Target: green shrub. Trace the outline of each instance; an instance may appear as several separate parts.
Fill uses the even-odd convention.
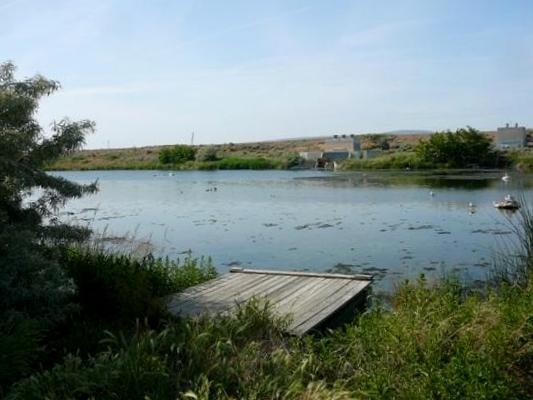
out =
[[[192,146],[186,145],[176,145],[174,146],[161,149],[159,153],[159,161],[163,164],[179,164],[188,161],[194,161],[196,153],[196,149]]]
[[[285,169],[289,169],[297,167],[300,165],[300,158],[298,153],[290,153],[283,157],[281,161],[280,168]]]
[[[217,161],[218,159],[217,150],[215,146],[201,146],[196,154],[196,161],[205,162],[213,161]]]
[[[188,257],[182,262],[165,259],[157,259],[150,256],[142,259],[137,259],[130,256],[76,247],[70,249],[65,253],[64,264],[66,270],[76,286],[76,300],[85,315],[91,318],[116,321],[120,320],[132,323],[137,318],[146,318],[159,317],[164,311],[163,297],[180,291],[185,288],[205,281],[214,277],[216,273],[210,260],[198,259]]]
[[[255,170],[270,169],[274,169],[278,167],[276,163],[271,160],[268,160],[264,158],[249,158],[227,157],[218,162],[218,168],[224,170],[231,170],[248,169]]]
[[[524,172],[529,172],[533,171],[533,152],[529,151],[510,151],[505,154],[509,160],[516,170]]]
[[[11,320],[4,320],[0,321],[0,399],[6,392],[8,387],[13,383],[30,374],[35,367],[34,363],[38,360],[42,352],[42,347],[41,340],[43,336],[42,328],[38,322],[33,320],[26,319],[17,321]]]
[[[453,133],[449,131],[433,133],[427,140],[422,140],[417,146],[415,150],[418,156],[422,161],[453,168],[463,168],[472,165],[477,165],[487,167],[493,167],[497,166],[498,158],[498,153],[493,148],[491,139],[479,131],[469,127],[465,129],[459,129]]]
[[[422,169],[435,168],[436,165],[430,162],[423,161],[413,152],[398,152],[396,153],[384,154],[382,156],[370,159],[350,159],[341,163],[341,170],[377,169],[404,169],[408,168],[413,169]]]

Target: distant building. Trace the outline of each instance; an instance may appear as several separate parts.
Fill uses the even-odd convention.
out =
[[[322,158],[323,158],[329,161],[338,161],[345,160],[349,158],[352,158],[353,153],[346,151],[326,151],[322,153]]]
[[[526,146],[527,136],[527,132],[525,127],[520,127],[516,123],[514,127],[510,127],[508,123],[505,127],[498,128],[495,137],[495,143],[496,147],[501,149],[512,148],[522,148]]]
[[[360,150],[360,144],[358,140],[352,135],[348,136],[344,135],[336,135],[333,137],[325,139],[324,148],[324,152],[344,152],[353,153]]]
[[[306,152],[300,152],[299,154],[300,158],[301,158],[307,161],[316,161],[321,158],[322,158],[322,152],[318,151],[308,151]]]
[[[326,139],[324,145],[324,151],[322,154],[322,158],[328,161],[339,161],[352,158],[360,158],[360,142],[352,135],[349,136],[345,135],[337,135]]]

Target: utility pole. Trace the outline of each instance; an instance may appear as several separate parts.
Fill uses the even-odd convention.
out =
[[[194,145],[194,131],[192,131],[191,138],[191,146]]]

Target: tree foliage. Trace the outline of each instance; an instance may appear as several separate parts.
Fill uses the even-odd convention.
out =
[[[474,128],[468,127],[460,129],[453,133],[449,131],[435,133],[427,140],[422,141],[415,150],[421,161],[457,168],[466,167],[473,164],[481,166],[490,167],[496,166],[497,160],[497,152],[493,149],[491,139]]]
[[[80,185],[59,177],[43,172],[43,167],[60,156],[78,149],[84,142],[85,135],[94,130],[94,123],[88,120],[72,121],[66,118],[52,124],[50,135],[46,134],[35,118],[40,100],[59,89],[59,83],[39,75],[21,80],[15,80],[15,66],[8,62],[0,65],[0,317],[3,321],[31,318],[47,325],[62,319],[68,309],[67,303],[72,289],[58,263],[57,249],[62,245],[83,239],[89,234],[86,229],[68,226],[58,221],[53,212],[68,200],[96,191],[96,184]]]
[[[175,146],[167,148],[162,149],[159,154],[159,161],[164,164],[179,164],[187,161],[191,161],[195,160],[196,150],[194,147],[187,145],[175,145]]]

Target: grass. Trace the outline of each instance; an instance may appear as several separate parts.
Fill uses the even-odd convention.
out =
[[[172,146],[154,146],[152,147],[117,149],[83,150],[63,157],[47,167],[48,170],[109,170],[134,169],[218,169],[218,163],[190,162],[176,165],[172,164],[163,164],[159,162],[159,151]],[[257,164],[255,160],[262,159],[267,160],[263,167],[280,169],[291,167],[291,161],[299,151],[310,151],[317,148],[322,148],[324,141],[323,137],[315,139],[300,139],[268,142],[242,143],[237,144],[229,143],[209,146],[215,150],[218,158],[223,161],[222,167],[227,169],[231,163],[235,164],[235,159],[242,159],[240,163]],[[194,146],[199,150],[206,146]]]
[[[531,344],[531,311],[533,307],[533,291],[530,284],[524,287],[503,286],[499,292],[491,292],[484,296],[465,293],[456,282],[444,282],[434,288],[421,279],[417,282],[403,284],[394,295],[392,311],[378,306],[347,327],[313,337],[291,338],[282,334],[285,321],[272,315],[268,306],[256,301],[246,305],[233,316],[176,320],[161,330],[140,329],[131,338],[109,334],[105,341],[106,349],[87,359],[72,354],[52,369],[42,372],[16,386],[7,399],[49,399],[122,398],[126,399],[223,398],[345,399],[360,398],[380,399],[395,398],[411,399],[452,398],[470,399],[489,398],[525,398],[531,389],[530,363],[533,352]]]
[[[74,153],[61,158],[53,164],[47,166],[47,170],[133,170],[176,169],[190,170],[241,169],[286,169],[295,166],[294,159],[298,152],[307,151],[323,151],[325,138],[301,139],[267,142],[247,143],[234,144],[232,143],[208,146],[216,152],[219,160],[210,162],[200,161],[187,162],[180,164],[163,164],[159,162],[159,152],[169,146],[116,149],[86,150]],[[349,160],[343,163],[341,168],[345,170],[374,169],[429,169],[446,168],[446,165],[440,165],[421,161],[413,151],[422,136],[418,135],[401,135],[397,136],[363,135],[361,138],[362,148],[373,148],[379,140],[386,140],[391,149],[382,156],[371,159]],[[511,167],[524,172],[533,171],[533,153],[529,151],[514,151],[504,154],[509,160]],[[194,146],[199,150],[206,146]]]
[[[512,164],[516,170],[524,172],[533,172],[533,151],[513,151],[508,153],[508,157],[512,163]]]
[[[421,161],[414,152],[390,152],[379,157],[368,159],[352,159],[344,161],[341,165],[340,170],[361,170],[368,169],[372,170],[383,169],[434,169],[439,167],[438,165]]]
[[[216,161],[191,161],[175,164],[163,164],[157,161],[150,161],[126,160],[118,157],[112,160],[102,159],[91,160],[82,155],[77,159],[63,159],[47,167],[48,170],[239,170],[250,169],[254,170],[277,169],[286,169],[291,167],[291,154],[284,157],[274,159],[270,159],[262,157],[236,157],[234,156],[226,157]]]
[[[164,297],[217,276],[210,260],[198,259],[187,256],[183,261],[155,258],[150,256],[139,259],[127,255],[98,250],[92,248],[76,247],[67,250],[64,257],[63,265],[76,287],[76,302],[81,305],[85,317],[114,321],[122,320],[131,322],[138,318],[157,317],[164,314]]]

